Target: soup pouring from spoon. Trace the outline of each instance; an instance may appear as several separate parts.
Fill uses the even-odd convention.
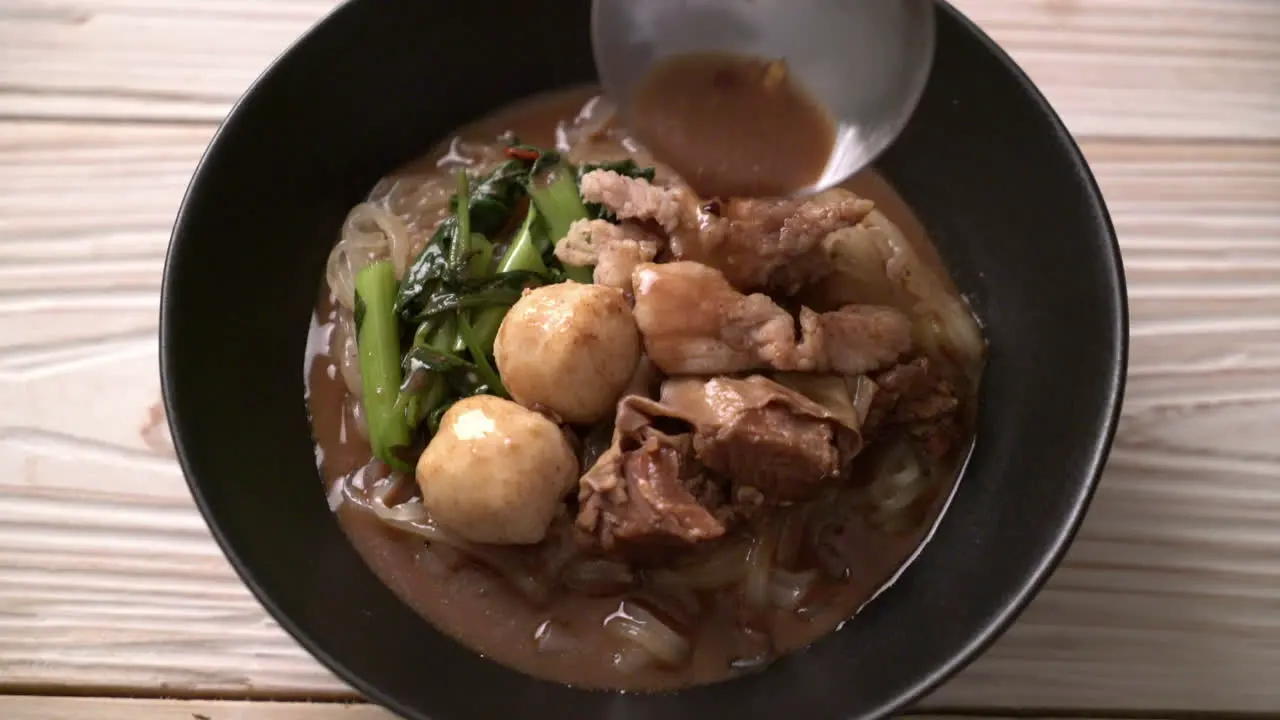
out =
[[[922,94],[933,60],[935,32],[933,0],[593,0],[592,40],[599,81],[634,136],[703,196],[803,196],[834,187],[870,165],[904,129]]]

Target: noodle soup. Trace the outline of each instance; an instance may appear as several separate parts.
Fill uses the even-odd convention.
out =
[[[804,200],[700,198],[616,125],[606,104],[585,90],[535,97],[462,129],[429,155],[387,176],[349,216],[326,270],[314,317],[317,353],[307,359],[308,402],[329,504],[356,548],[382,580],[428,621],[481,654],[537,677],[585,687],[653,691],[711,682],[758,669],[845,623],[908,560],[938,518],[971,443],[972,413],[985,350],[979,331],[911,211],[880,177],[867,172],[839,190]]]

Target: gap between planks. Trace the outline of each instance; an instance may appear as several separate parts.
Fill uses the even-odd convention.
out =
[[[1261,0],[954,0],[954,4],[1003,45],[1046,94],[1074,132],[1094,135],[1197,138],[1280,139],[1280,2]],[[333,0],[287,0],[270,4],[236,0],[9,0],[0,12],[0,117],[216,121],[275,56],[337,3]]]
[[[349,690],[321,668],[274,625],[230,571],[194,510],[168,448],[158,402],[154,333],[159,269],[174,209],[211,127],[136,127],[56,122],[0,122],[0,409],[0,592],[0,673],[10,686],[84,692],[141,690],[199,696],[351,697]],[[1280,143],[1087,140],[1083,143],[1119,228],[1133,294],[1134,336],[1129,393],[1116,451],[1084,529],[1063,566],[1029,610],[994,648],[926,701],[928,707],[1031,707],[1264,711],[1280,707],[1272,669],[1280,665],[1280,627],[1273,610],[1279,577],[1280,458],[1271,441],[1280,413],[1280,234]],[[1259,292],[1232,293],[1237,284]]]

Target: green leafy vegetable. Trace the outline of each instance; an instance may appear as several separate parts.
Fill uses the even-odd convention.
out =
[[[483,308],[514,304],[520,297],[524,289],[545,284],[546,279],[537,273],[525,271],[513,271],[497,274],[490,278],[469,279],[439,290],[431,295],[415,318],[422,321],[441,313],[470,308]]]
[[[470,277],[489,277],[492,273],[492,268],[494,248],[492,243],[483,235],[479,233],[473,233],[471,239],[471,256],[467,265],[467,272]]]
[[[593,163],[586,163],[578,167],[577,178],[580,182],[582,176],[590,172],[597,170],[611,171],[630,178],[642,179],[652,182],[656,175],[656,169],[652,167],[643,167],[637,164],[634,159],[628,158],[623,160]]]
[[[464,170],[458,170],[457,175],[457,189],[454,197],[456,225],[453,238],[449,248],[449,264],[452,269],[461,269],[468,260],[471,242],[471,217],[468,178]]]
[[[401,386],[396,402],[397,410],[403,414],[409,427],[416,428],[425,416],[442,402],[448,389],[450,375],[460,370],[469,370],[469,363],[447,353],[456,339],[456,317],[442,316],[444,320],[437,322],[440,318],[434,318],[424,324],[415,335],[415,342],[403,359],[402,366],[405,378]],[[424,335],[423,328],[434,326],[433,330]]]
[[[517,272],[532,272],[545,277],[550,275],[548,269],[542,258],[542,253],[537,246],[534,227],[539,223],[536,207],[531,206],[520,228],[511,242],[499,263],[497,270],[499,275]],[[474,323],[475,335],[479,345],[487,351],[491,351],[499,328],[509,306],[486,308],[477,314]]]
[[[396,311],[404,318],[412,321],[418,314],[426,295],[442,281],[449,273],[447,253],[456,229],[456,218],[450,217],[443,221],[437,229],[432,238],[407,271],[400,288],[396,301]]]
[[[459,335],[463,340],[471,354],[474,361],[477,374],[482,381],[489,386],[491,392],[502,397],[509,397],[497,373],[489,362],[488,353],[480,344],[476,335],[465,314],[460,314],[458,326]]]
[[[509,245],[498,265],[497,272],[502,273],[517,271],[530,271],[546,276],[548,269],[542,257],[543,251],[538,248],[536,227],[540,223],[536,207],[531,205],[522,224]]]
[[[438,432],[443,416],[456,402],[456,400],[450,400],[442,404],[430,413],[428,417],[428,430],[430,434],[434,436]]]
[[[505,228],[525,195],[524,184],[530,171],[531,163],[519,160],[510,160],[478,180],[470,192],[469,201],[472,231],[492,236]],[[459,202],[458,195],[451,199],[451,207],[456,215]]]
[[[442,283],[447,283],[467,270],[461,265],[475,245],[474,234],[493,235],[505,228],[521,204],[530,173],[538,162],[531,160],[511,159],[471,185],[465,177],[459,177],[459,191],[451,199],[452,215],[440,223],[429,242],[410,266],[401,285],[396,305],[397,311],[407,320],[413,321],[429,295]],[[456,243],[465,216],[467,237],[462,243]]]
[[[588,215],[582,200],[571,169],[566,165],[560,165],[550,172],[546,182],[534,181],[529,188],[530,198],[545,222],[552,245],[557,244],[566,237],[572,224],[578,220],[587,219]],[[569,278],[582,283],[592,283],[592,274],[589,268],[584,268],[565,266],[565,272]]]
[[[576,220],[600,217],[617,221],[600,207],[584,205],[578,186],[583,173],[604,168],[631,177],[653,179],[654,168],[641,168],[632,160],[572,167],[558,152],[521,144],[512,137],[505,151],[507,160],[482,177],[458,172],[456,191],[450,199],[451,215],[439,224],[430,241],[414,260],[397,289],[393,270],[385,261],[363,281],[357,280],[356,316],[362,369],[371,368],[364,376],[367,414],[376,455],[396,467],[404,469],[412,431],[424,425],[431,435],[437,431],[443,415],[458,399],[476,394],[507,394],[491,359],[497,332],[506,314],[526,288],[572,279],[589,284],[591,268],[567,267],[554,256],[554,249]],[[495,263],[495,248],[519,211],[527,207],[526,216]],[[400,322],[416,327],[407,351],[400,357]]]
[[[355,276],[355,316],[359,362],[362,378],[364,404],[372,449],[376,457],[398,469],[407,470],[408,466],[397,452],[410,443],[409,428],[402,414],[396,411],[397,390],[401,384],[400,337],[395,307],[397,285],[394,266],[390,260],[381,260],[362,268]]]

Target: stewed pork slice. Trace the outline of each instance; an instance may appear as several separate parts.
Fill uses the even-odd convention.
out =
[[[668,412],[689,422],[694,428],[693,445],[698,461],[714,473],[731,479],[734,499],[749,495],[744,489],[752,489],[771,502],[809,500],[841,475],[861,446],[860,429],[852,415],[834,412],[797,392],[770,379],[756,375],[744,379],[719,377],[708,380],[697,378],[672,378],[664,383],[661,399]]]
[[[941,460],[949,455],[962,438],[963,432],[957,413],[959,405],[954,385],[943,375],[936,362],[932,362],[924,355],[871,376],[877,388],[870,406],[867,421],[868,431],[875,432],[894,426],[903,427],[915,438],[926,454],[935,460]]]
[[[855,375],[870,372],[890,365],[911,348],[911,326],[905,315],[895,309],[883,306],[849,305],[836,310],[819,314],[807,309],[801,311],[802,336],[810,343],[819,338],[823,345],[822,353],[810,352],[817,357],[826,359],[825,367],[808,368],[802,367],[796,369],[824,371],[828,370],[845,375]],[[805,330],[806,324],[817,329]]]
[[[697,261],[720,270],[734,287],[747,291],[764,289],[789,295],[829,274],[831,267],[831,233],[861,223],[873,209],[873,204],[839,188],[807,199],[736,199],[703,201],[683,187],[659,187],[641,178],[632,178],[601,169],[584,175],[581,188],[585,201],[602,203],[621,219],[654,222],[670,235],[671,249],[676,259]]]
[[[641,561],[723,536],[726,527],[713,513],[723,501],[717,485],[703,474],[694,460],[691,435],[687,432],[670,434],[654,427],[654,421],[668,413],[660,404],[639,396],[628,396],[619,403],[612,444],[580,479],[577,525],[587,542],[603,551]]]
[[[696,228],[698,213],[696,196],[683,187],[661,187],[643,179],[627,177],[611,170],[594,170],[583,175],[580,182],[580,190],[584,201],[600,204],[610,210],[621,220],[653,221],[669,234],[681,228]]]
[[[639,264],[652,261],[663,247],[663,240],[633,223],[614,224],[603,220],[575,220],[566,236],[555,248],[555,256],[566,265],[578,267],[594,267],[594,283],[631,292],[632,273]]]
[[[720,272],[703,264],[687,262],[638,265],[633,278],[635,301],[634,313],[647,353],[654,365],[669,375],[684,374],[714,375],[761,369],[858,374],[888,366],[911,348],[911,327],[904,314],[887,307],[852,306],[821,314],[803,308],[801,312],[799,338],[792,316],[764,294],[745,295],[734,289]]]
[[[719,210],[719,218],[703,217],[696,234],[678,233],[672,239],[674,255],[681,259],[698,261],[720,269],[734,286],[743,290],[765,289],[771,292],[792,295],[805,286],[827,276],[831,270],[831,246],[829,238],[834,231],[858,225],[875,206],[841,188],[806,199],[732,199],[720,204],[712,203],[701,206],[705,217]]]
[[[814,307],[827,308],[853,304],[868,304],[894,307],[905,313],[912,322],[916,349],[934,358],[949,358],[976,379],[985,353],[985,341],[970,309],[963,299],[952,291],[950,281],[935,260],[927,259],[928,248],[914,246],[896,225],[880,212],[872,211],[862,223],[836,231],[830,238],[832,272],[819,282],[805,289],[798,298]]]
[[[577,526],[586,541],[601,551],[640,561],[721,537],[733,524],[759,514],[765,506],[811,498],[842,475],[862,446],[859,414],[816,402],[803,394],[762,376],[744,378],[670,378],[663,384],[660,401],[629,395],[619,403],[612,443],[580,480]],[[806,391],[815,389],[810,381],[822,383],[822,376],[806,376]],[[827,375],[825,382],[845,385],[846,379]]]
[[[794,322],[788,313],[763,294],[746,296],[733,289],[717,270],[697,263],[678,262],[640,265],[632,276],[636,303],[633,310],[650,359],[659,369],[669,374],[697,374],[708,375],[738,372],[768,365],[770,361],[785,361],[784,355],[794,346]]]

